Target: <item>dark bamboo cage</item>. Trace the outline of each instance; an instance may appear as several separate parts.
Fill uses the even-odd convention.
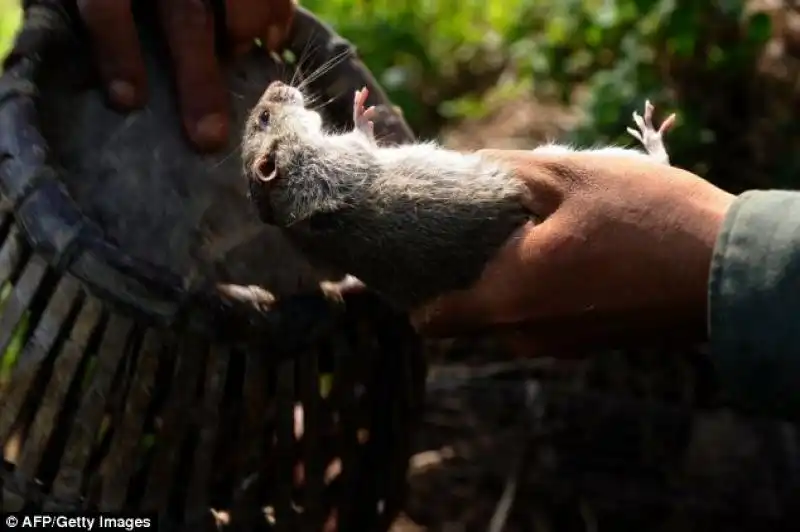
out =
[[[197,258],[203,245],[214,245],[253,221],[234,152],[213,161],[183,150],[172,95],[166,70],[161,63],[147,3],[136,2],[150,65],[151,102],[146,110],[126,116],[107,109],[92,74],[90,56],[77,17],[63,1],[26,1],[24,21],[0,79],[0,281],[4,289],[0,320],[0,360],[5,378],[0,389],[0,443],[3,447],[0,500],[2,510],[131,511],[158,513],[162,530],[386,530],[404,503],[411,433],[422,402],[425,370],[420,345],[407,320],[367,292],[338,300],[323,293],[304,262],[275,232],[257,233],[254,239],[207,258]],[[323,103],[326,123],[332,127],[351,127],[352,92],[365,85],[371,88],[371,104],[384,106],[375,130],[383,142],[407,142],[414,137],[349,44],[305,10],[297,9],[288,47],[303,61],[293,63],[255,51],[228,72],[237,134],[249,107],[271,79],[317,72],[305,88]],[[98,153],[120,158],[123,164],[108,166],[88,148],[99,142]],[[167,165],[159,183],[147,177],[160,171],[154,164]],[[169,258],[176,248],[184,253],[182,264]],[[219,282],[243,286],[221,293]],[[162,145],[172,151],[155,164]],[[119,176],[135,167],[131,180]],[[199,212],[202,231],[193,230]]]

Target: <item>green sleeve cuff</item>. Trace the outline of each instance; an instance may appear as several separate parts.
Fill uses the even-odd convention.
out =
[[[733,405],[754,413],[793,417],[800,415],[800,192],[776,191],[747,191],[735,200],[726,217],[713,254],[709,285],[709,326],[713,361],[721,384]]]

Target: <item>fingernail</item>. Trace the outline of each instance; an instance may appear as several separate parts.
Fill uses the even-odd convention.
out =
[[[213,113],[203,117],[198,121],[194,130],[193,141],[198,144],[201,148],[210,149],[219,146],[226,140],[227,134],[227,124],[224,116],[218,113]]]
[[[122,80],[113,80],[109,86],[109,94],[112,101],[117,105],[129,108],[137,105],[137,92],[134,86],[130,82]]]

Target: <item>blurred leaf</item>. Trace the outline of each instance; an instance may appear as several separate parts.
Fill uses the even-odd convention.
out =
[[[748,41],[752,44],[761,44],[765,43],[770,39],[772,32],[772,23],[770,18],[766,13],[760,12],[750,16],[748,23]]]

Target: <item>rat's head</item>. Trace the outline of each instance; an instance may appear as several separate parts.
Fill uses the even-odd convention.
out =
[[[303,217],[305,211],[312,211],[316,206],[297,203],[311,199],[306,188],[315,185],[305,181],[314,179],[303,171],[303,167],[323,138],[322,119],[317,112],[305,108],[305,100],[301,90],[276,80],[270,84],[261,98],[251,112],[246,125],[242,146],[242,153],[245,175],[248,179],[251,198],[263,222],[283,227]],[[319,194],[311,194],[314,198]]]

